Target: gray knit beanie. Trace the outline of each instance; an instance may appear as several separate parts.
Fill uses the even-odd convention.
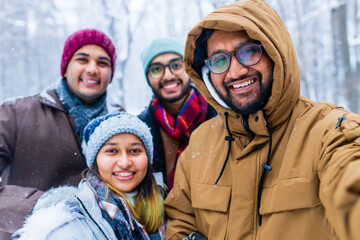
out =
[[[117,112],[95,118],[85,127],[83,135],[82,150],[86,160],[87,166],[92,169],[97,155],[100,149],[105,142],[113,136],[120,133],[131,133],[135,135],[140,138],[143,143],[145,147],[148,158],[150,165],[153,161],[153,145],[152,136],[149,127],[137,117],[133,115],[129,114],[125,112]]]

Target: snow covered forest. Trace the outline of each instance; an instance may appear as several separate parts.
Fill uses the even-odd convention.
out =
[[[111,102],[123,105],[129,112],[137,114],[147,105],[152,95],[151,91],[145,80],[140,59],[141,50],[155,38],[166,36],[174,37],[185,42],[187,33],[199,20],[218,7],[236,1],[224,0],[86,0],[79,1],[67,0],[46,0],[42,1],[22,0],[0,0],[0,103],[6,99],[34,94],[56,81],[60,76],[60,60],[64,42],[67,36],[81,28],[96,28],[108,34],[113,40],[117,49],[118,59],[114,80],[109,88],[108,95]],[[344,106],[352,111],[360,113],[359,81],[360,77],[360,0],[267,0],[268,3],[276,9],[290,31],[297,52],[301,73],[301,94],[315,101],[327,101]]]

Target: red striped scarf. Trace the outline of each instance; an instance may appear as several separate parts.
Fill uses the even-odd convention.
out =
[[[181,154],[188,144],[190,135],[196,125],[205,121],[207,112],[207,102],[201,94],[196,92],[194,88],[189,89],[189,94],[183,105],[179,114],[176,119],[167,112],[160,103],[158,99],[155,97],[152,99],[151,106],[154,110],[154,117],[156,121],[163,130],[172,138],[176,140],[180,141],[176,154],[176,159],[169,179],[168,180],[168,186],[167,193],[173,188],[175,171],[177,160],[180,154]]]

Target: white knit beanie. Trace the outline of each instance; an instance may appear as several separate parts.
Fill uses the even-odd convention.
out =
[[[140,138],[143,143],[145,147],[148,158],[150,165],[153,161],[153,145],[152,136],[149,127],[137,117],[133,115],[129,114],[125,112],[117,112],[95,118],[85,127],[83,135],[82,150],[86,160],[87,166],[90,168],[92,168],[95,161],[97,155],[100,149],[105,142],[113,136],[120,133],[131,133],[135,135]]]

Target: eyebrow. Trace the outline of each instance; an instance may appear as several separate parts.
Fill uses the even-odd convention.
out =
[[[87,53],[81,52],[79,52],[74,55],[76,56],[82,56],[89,57],[91,56]],[[105,60],[109,62],[110,63],[111,63],[111,59],[105,56],[101,56],[97,59]]]
[[[252,41],[250,40],[252,39],[244,41],[239,42],[236,46],[236,50],[240,49],[240,48],[249,43],[257,43],[255,40],[254,42]],[[215,51],[209,56],[211,56],[218,53],[224,53],[226,52],[220,49],[219,49]]]
[[[111,63],[111,61],[108,57],[102,56],[100,56],[99,59],[109,61],[107,62]]]
[[[182,60],[182,58],[180,57],[176,58],[174,58],[169,61],[168,63],[170,63],[180,60]],[[163,64],[160,62],[153,62],[155,63],[151,63],[150,66],[158,64]]]

